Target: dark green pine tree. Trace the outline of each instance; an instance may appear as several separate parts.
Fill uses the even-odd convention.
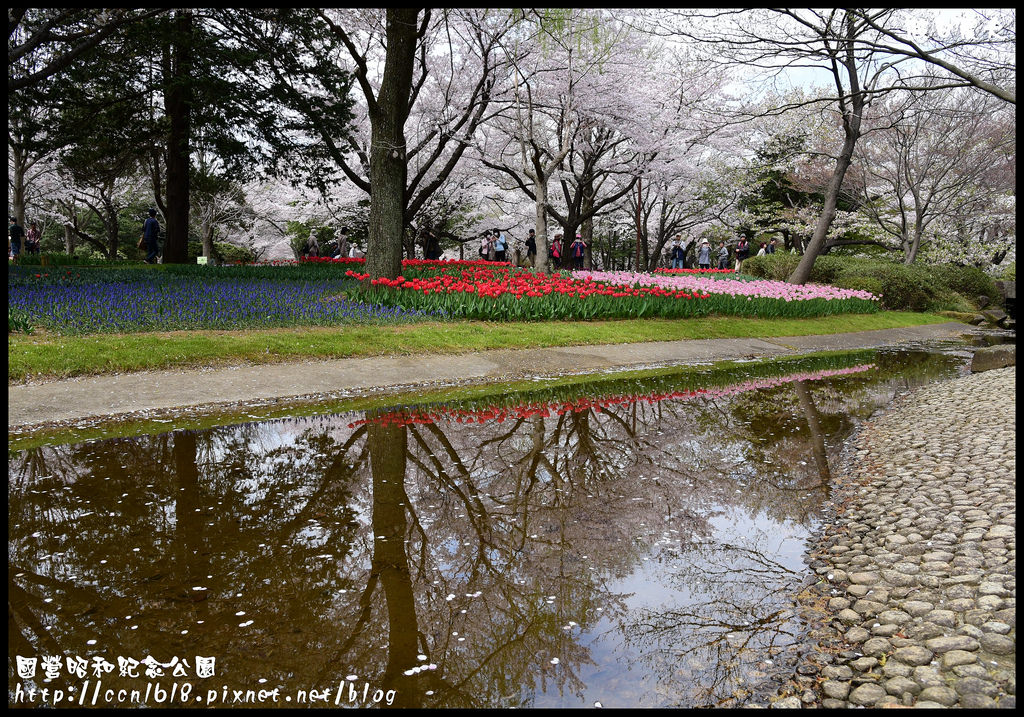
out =
[[[168,263],[187,262],[191,178],[195,175],[195,157],[202,152],[205,173],[213,169],[221,178],[237,183],[253,176],[280,173],[319,187],[331,178],[323,168],[318,144],[309,140],[308,124],[315,120],[334,123],[342,134],[351,120],[350,78],[331,58],[334,41],[305,11],[213,10],[180,9],[127,26],[95,46],[52,84],[56,89],[33,98],[47,108],[49,141],[60,146],[65,166],[80,179],[99,172],[129,173],[145,167],[153,182],[154,200],[166,222],[163,260]],[[243,41],[231,28],[248,22],[269,23],[277,39],[272,73],[261,49]],[[316,118],[302,113],[310,98],[297,95],[293,87],[330,88]]]

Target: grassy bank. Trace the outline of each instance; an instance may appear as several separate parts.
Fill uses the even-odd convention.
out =
[[[175,368],[200,368],[248,363],[260,363],[397,354],[436,353],[460,353],[502,348],[528,348],[716,338],[748,338],[827,334],[904,327],[944,322],[950,319],[929,313],[882,312],[871,314],[852,314],[804,319],[765,319],[718,317],[683,320],[650,319],[592,322],[500,323],[475,322],[429,323],[392,326],[348,326],[341,328],[307,328],[240,331],[196,331],[70,336],[9,334],[9,382]]]

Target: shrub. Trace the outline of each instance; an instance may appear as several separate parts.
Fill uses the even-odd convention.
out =
[[[873,274],[879,279],[882,285],[881,299],[884,307],[889,309],[915,311],[920,312],[938,308],[938,296],[933,285],[925,279],[924,273],[902,265],[886,265],[879,262]]]
[[[817,258],[812,269],[810,281],[817,283],[832,285],[849,266],[849,259],[825,255]]]
[[[888,259],[869,259],[828,255],[817,258],[809,278],[810,282],[845,288],[866,290],[882,298],[883,306],[888,309],[918,311],[972,311],[975,298],[980,295],[988,296],[992,300],[999,301],[1001,294],[991,278],[984,272],[974,267],[960,267],[948,265],[901,264]],[[744,264],[743,273],[768,279],[786,281],[798,264],[800,256],[785,254],[750,258]]]
[[[214,256],[220,263],[235,263],[250,262],[254,261],[253,253],[248,249],[224,242],[214,242],[213,247]]]
[[[952,290],[972,300],[979,295],[987,296],[990,301],[998,301],[1001,297],[1001,293],[996,286],[993,279],[982,270],[972,266],[961,267],[946,265],[939,265],[930,267],[945,284]]]
[[[781,252],[760,257],[754,256],[744,261],[742,269],[743,273],[759,278],[781,281],[786,281],[799,264],[800,256]]]

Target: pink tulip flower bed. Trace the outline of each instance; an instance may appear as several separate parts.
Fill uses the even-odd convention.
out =
[[[866,291],[840,288],[815,284],[797,285],[771,280],[740,280],[695,274],[653,274],[629,272],[576,271],[574,277],[619,285],[657,286],[664,289],[697,293],[752,298],[775,299],[787,302],[817,300],[839,300],[856,299],[877,303],[879,298]]]

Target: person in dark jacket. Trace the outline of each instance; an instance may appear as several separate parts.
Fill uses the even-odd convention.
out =
[[[156,210],[152,208],[148,210],[149,216],[145,221],[143,229],[143,239],[147,253],[145,263],[150,264],[156,263],[159,252],[159,224],[156,218]]]
[[[736,258],[735,269],[737,273],[741,270],[742,263],[749,255],[749,244],[745,236],[746,235],[741,235],[738,245],[737,243],[735,258]]]
[[[11,257],[16,259],[19,255],[21,251],[25,234],[24,230],[18,223],[16,217],[9,217],[10,222],[9,227],[9,253]]]
[[[526,256],[530,266],[534,266],[537,252],[535,233],[535,229],[530,229],[527,237],[525,241]]]
[[[671,255],[672,263],[671,268],[676,269],[681,269],[685,268],[685,250],[681,241],[681,235],[675,235],[671,249]]]

